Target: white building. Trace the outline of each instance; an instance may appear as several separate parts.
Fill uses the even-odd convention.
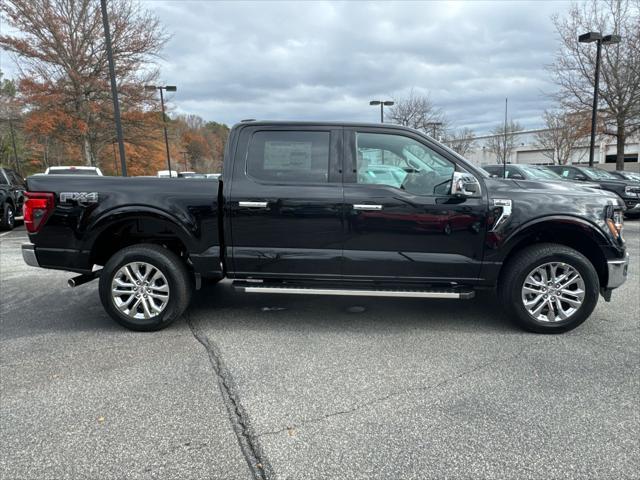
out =
[[[544,154],[545,150],[536,142],[536,134],[544,129],[523,130],[514,134],[516,147],[507,160],[508,163],[533,164],[551,164],[553,160]],[[595,166],[610,170],[615,170],[616,154],[617,149],[615,137],[606,136],[601,139],[596,139],[594,158]],[[491,152],[487,146],[487,139],[501,135],[484,135],[476,137],[473,151],[466,154],[466,158],[479,166],[499,163],[495,153]],[[625,170],[640,172],[639,158],[640,148],[640,136],[628,138],[625,147]],[[588,164],[589,156],[589,137],[573,150],[571,161],[573,163]]]

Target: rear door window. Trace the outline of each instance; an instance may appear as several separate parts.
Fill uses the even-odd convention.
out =
[[[282,183],[327,183],[329,178],[330,132],[318,131],[258,131],[252,136],[247,158],[247,174],[258,180]]]

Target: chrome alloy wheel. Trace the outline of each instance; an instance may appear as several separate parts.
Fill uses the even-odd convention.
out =
[[[114,305],[124,314],[133,319],[150,319],[160,314],[167,306],[170,295],[169,283],[163,273],[151,264],[143,262],[132,262],[121,267],[114,275],[111,286],[111,294]]]
[[[532,270],[526,277],[522,288],[521,297],[525,308],[532,317],[541,322],[559,322],[570,318],[581,306],[585,297],[585,286],[583,278],[575,268],[568,264],[561,262],[551,262],[539,266]]]

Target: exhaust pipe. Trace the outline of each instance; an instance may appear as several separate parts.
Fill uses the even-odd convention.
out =
[[[68,286],[72,288],[82,285],[91,281],[95,279],[100,275],[101,269],[95,271],[88,274],[82,274],[78,276],[72,278],[68,280]]]

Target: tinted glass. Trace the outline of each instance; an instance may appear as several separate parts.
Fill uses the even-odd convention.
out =
[[[530,166],[521,165],[519,168],[528,176],[534,179],[547,180],[560,180],[561,178],[559,175],[552,171],[542,167]]]
[[[9,179],[13,185],[20,186],[24,186],[24,179],[20,177],[17,173],[11,170],[8,170],[7,173]]]
[[[49,172],[50,175],[99,175],[95,169],[74,169],[70,168],[68,169],[50,169]]]
[[[282,131],[261,131],[254,134],[250,144],[247,162],[247,173],[254,178],[261,180],[291,183],[328,183],[329,166],[330,132]]]
[[[606,171],[595,168],[585,168],[586,173],[593,179],[604,180],[619,180],[616,176]]]
[[[381,184],[404,190],[416,195],[447,195],[450,191],[451,181],[455,167],[453,163],[426,146],[408,137],[388,134],[358,133],[356,138],[357,172],[357,184]]]
[[[5,177],[4,171],[0,170],[0,184],[3,185],[7,185],[8,183],[7,179]]]

